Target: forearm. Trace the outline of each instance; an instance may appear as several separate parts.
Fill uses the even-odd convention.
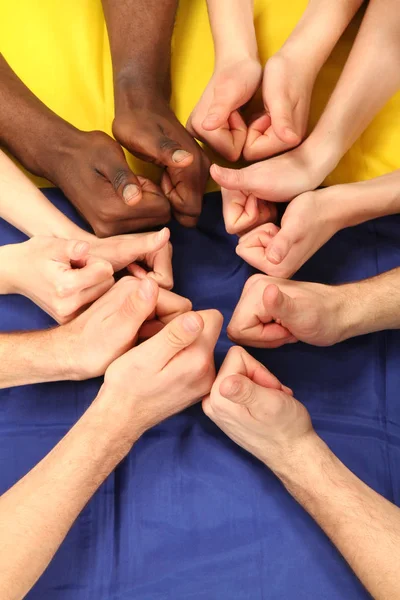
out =
[[[169,92],[170,84],[170,71],[171,41],[178,0],[127,0],[123,2],[116,0],[103,0],[103,7],[109,36],[113,68],[115,97],[117,104],[126,87],[133,88],[136,94],[142,93],[151,94],[163,91]]]
[[[5,154],[0,151],[0,217],[30,237],[37,235],[52,236],[68,239],[84,239],[88,234],[69,219],[50,202],[45,197],[14,164]]]
[[[40,331],[5,333],[0,333],[0,388],[4,388],[39,383],[75,379],[79,378],[72,364],[72,360],[69,356],[67,340],[63,340],[61,327]]]
[[[301,61],[301,68],[309,70],[315,79],[337,42],[364,0],[309,0],[306,10],[296,27],[283,46],[280,52],[285,53]]]
[[[331,186],[317,192],[323,195],[326,208],[326,217],[335,222],[337,230],[358,225],[376,218],[400,213],[400,169],[389,174],[366,181],[340,185]]]
[[[277,470],[277,474],[289,492],[315,520],[325,532],[346,560],[360,580],[376,600],[388,600],[400,597],[400,581],[398,577],[398,566],[400,559],[400,510],[367,486],[343,465],[316,434],[312,434],[297,451],[289,455],[283,467]]]
[[[244,57],[258,58],[258,52],[257,43],[254,25],[254,12],[253,10],[254,0],[207,0],[208,10],[214,43],[216,64],[228,61],[239,60]]]
[[[80,512],[101,484],[130,450],[136,438],[134,427],[128,433],[120,426],[124,421],[118,413],[118,403],[105,403],[101,393],[85,414],[61,441],[37,466],[0,498],[0,538],[2,542],[0,550],[0,595],[3,600],[21,600],[44,571]]]
[[[11,69],[0,53],[0,144],[7,149],[31,172],[44,177],[55,183],[53,175],[53,164],[57,159],[56,155],[60,149],[66,150],[71,141],[71,137],[79,133],[77,130],[46,107],[24,84]]]
[[[341,158],[353,144],[388,100],[400,88],[400,14],[397,0],[371,0],[352,50],[338,83],[315,129],[305,143],[311,153],[329,154],[326,175],[335,167]]]

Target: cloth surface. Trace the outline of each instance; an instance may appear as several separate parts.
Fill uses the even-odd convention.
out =
[[[112,71],[108,39],[100,0],[70,0],[64,3],[51,0],[19,0],[15,2],[0,0],[0,49],[11,66],[34,93],[48,106],[65,119],[82,130],[102,130],[110,134],[113,115]],[[172,53],[172,106],[181,122],[185,123],[205,88],[213,71],[214,53],[205,0],[180,0]],[[388,103],[327,179],[326,185],[368,179],[399,169],[400,127],[393,127],[400,115],[400,92]],[[296,25],[307,5],[307,0],[255,0],[255,21],[260,57],[262,64],[280,48]],[[337,81],[358,29],[360,15],[347,30],[322,70],[315,87],[310,116],[310,128],[316,123]],[[147,164],[131,159],[131,164],[136,172],[157,178],[157,172]]]
[[[203,414],[199,405],[148,431],[91,500],[78,519],[46,572],[28,596],[28,600],[254,600],[365,599],[369,597],[322,531],[290,497],[269,470],[232,443]],[[397,397],[400,386],[400,332],[385,332],[358,338],[325,350],[297,344],[278,350],[256,352],[257,356],[290,387],[310,411],[317,430],[343,462],[373,488],[393,502],[400,503],[400,404]],[[45,456],[87,408],[99,389],[100,379],[86,382],[49,383],[0,391],[0,493],[4,492]],[[186,230],[172,223],[176,291],[191,298],[196,309],[215,307],[223,312],[226,325],[251,269],[234,253],[236,240],[224,231],[219,193],[207,195],[198,230]],[[390,217],[341,232],[310,260],[297,277],[308,280],[335,283],[365,278],[400,264],[399,217]],[[28,300],[14,295],[0,297],[0,331],[27,330],[49,326],[53,321]],[[80,223],[80,219],[58,190],[48,189],[46,195],[69,216]],[[0,220],[1,244],[23,241],[24,236]],[[223,331],[215,356],[220,364],[230,344]]]

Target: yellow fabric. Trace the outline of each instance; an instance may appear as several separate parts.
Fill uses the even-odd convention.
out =
[[[15,71],[37,96],[59,115],[83,130],[102,130],[110,134],[113,115],[113,98],[111,64],[107,34],[100,0],[69,0],[63,3],[52,0],[0,0],[0,50]],[[181,0],[173,43],[172,65],[173,91],[172,106],[184,124],[207,83],[213,68],[213,44],[208,22],[205,0]],[[381,175],[400,167],[400,127],[394,127],[400,112],[400,93],[386,106],[329,177],[326,183],[333,184],[367,179]],[[261,57],[264,62],[281,46],[296,24],[307,4],[307,0],[255,0],[255,21]],[[311,113],[311,125],[316,122],[337,80],[357,30],[357,23],[353,23],[340,42],[319,77],[314,94]],[[158,176],[151,168],[130,157],[130,163],[136,172]],[[46,183],[35,180],[42,185]]]

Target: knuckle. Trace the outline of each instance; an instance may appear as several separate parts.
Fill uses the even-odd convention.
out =
[[[170,327],[166,332],[166,339],[168,344],[173,348],[181,348],[185,346],[185,342],[180,331],[177,331],[177,329],[173,327]]]
[[[230,339],[235,340],[239,340],[241,337],[241,330],[236,320],[233,319],[228,325],[227,328],[227,334]]]
[[[202,354],[199,358],[196,363],[195,372],[196,377],[201,380],[205,379],[209,374],[210,373],[211,359],[210,357],[204,354]]]
[[[125,168],[120,168],[115,171],[115,172],[112,179],[112,184],[115,190],[117,190],[121,188],[122,187],[124,187],[129,183],[128,178],[128,174]]]

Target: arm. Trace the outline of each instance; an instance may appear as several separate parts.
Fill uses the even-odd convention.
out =
[[[309,415],[304,406],[294,399],[292,391],[284,386],[263,366],[241,348],[236,347],[230,350],[223,364],[210,394],[203,402],[204,412],[234,441],[255,456],[274,472],[293,496],[323,529],[375,600],[397,599],[400,595],[400,584],[398,576],[398,566],[400,558],[400,510],[362,482],[339,461],[313,430]]]
[[[228,326],[228,333],[231,339],[240,344],[256,347],[275,348],[284,344],[299,341],[318,346],[330,346],[350,338],[374,332],[400,328],[400,267],[363,281],[336,286],[274,278],[262,275],[255,275],[247,281],[241,297]]]
[[[258,118],[250,125],[244,151],[245,158],[250,161],[263,159],[290,149],[300,143],[306,135],[311,97],[316,78],[343,32],[364,0],[309,0],[307,7],[301,19],[281,49],[267,61],[264,73],[263,88],[263,97],[266,114]]]
[[[171,203],[179,220],[185,225],[194,226],[201,211],[202,199],[208,178],[208,161],[198,145],[179,122],[169,106],[169,100],[171,89],[170,74],[171,41],[177,4],[177,0],[127,0],[123,3],[116,0],[102,0],[111,47],[114,79],[115,113],[113,132],[116,139],[126,148],[140,158],[166,167],[162,180],[161,187]]]
[[[137,349],[131,350],[112,364],[106,375],[104,384],[96,400],[76,425],[48,456],[26,476],[0,498],[0,534],[2,541],[0,552],[0,594],[3,600],[19,600],[26,594],[45,569],[81,510],[104,480],[130,450],[135,442],[146,430],[190,405],[210,390],[215,376],[213,352],[222,324],[222,317],[215,311],[203,311],[177,317],[152,339],[145,342]],[[137,333],[141,324],[155,306],[155,297],[135,299]],[[135,380],[134,392],[132,385],[133,375]],[[188,363],[193,366],[185,369]]]
[[[216,182],[229,191],[228,197],[231,202],[236,192],[245,190],[243,201],[252,194],[260,199],[278,202],[291,200],[302,193],[318,187],[364,130],[387,101],[400,88],[400,70],[399,65],[400,43],[400,16],[397,0],[372,0],[369,5],[354,45],[339,81],[316,127],[310,135],[300,146],[282,155],[250,166],[237,172],[212,165],[211,173]]]
[[[6,148],[31,172],[46,178],[60,188],[91,225],[97,234],[103,236],[134,231],[167,222],[169,218],[168,202],[156,185],[143,178],[138,179],[129,168],[121,148],[113,139],[102,132],[83,132],[69,124],[45,106],[20,80],[0,54],[0,143]]]
[[[35,235],[52,236],[68,239],[84,239],[88,234],[69,219],[54,206],[45,197],[35,186],[4,153],[0,151],[0,217],[30,237]]]
[[[400,559],[400,509],[370,488],[350,471],[330,450],[315,433],[308,441],[301,445],[288,461],[277,468],[277,474],[288,491],[321,527],[346,560],[357,576],[375,600],[394,600],[400,596],[400,583],[398,575],[398,567]]]
[[[261,66],[259,61],[257,43],[254,25],[253,0],[208,0],[207,4],[214,43],[215,57],[214,73],[201,98],[189,118],[187,126],[192,135],[208,144],[227,159],[233,162],[239,159],[246,141],[247,127],[239,111],[252,97],[257,90],[261,79]]]

